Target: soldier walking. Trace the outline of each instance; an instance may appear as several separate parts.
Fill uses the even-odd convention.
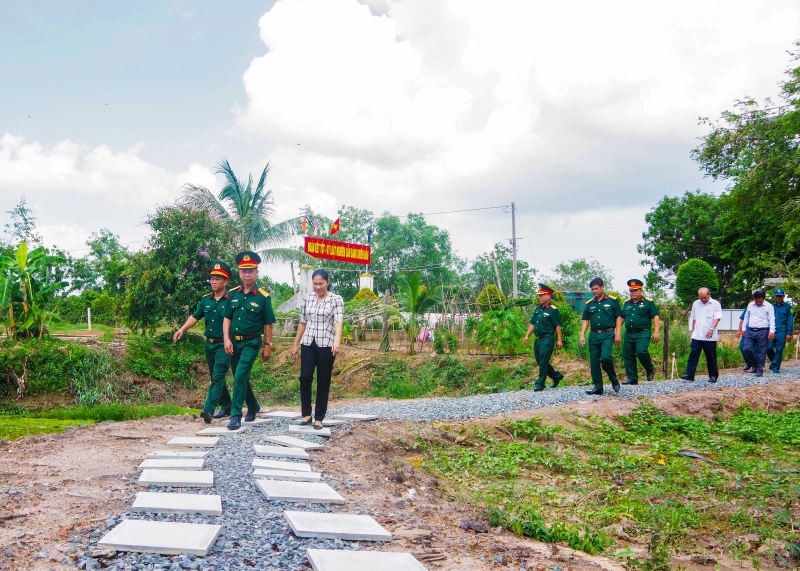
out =
[[[264,363],[271,357],[272,327],[275,319],[268,291],[256,287],[260,255],[251,251],[243,251],[237,255],[236,260],[242,285],[229,291],[230,299],[223,325],[223,331],[225,350],[231,357],[231,363],[234,376],[234,388],[228,429],[235,430],[241,427],[242,406],[246,401],[247,407],[246,422],[253,422],[260,408],[249,381],[251,370],[260,352]]]
[[[554,369],[550,362],[555,347],[563,349],[561,321],[559,309],[550,303],[555,290],[545,284],[540,283],[538,292],[540,304],[534,310],[527,333],[523,340],[523,344],[527,344],[529,338],[532,333],[536,336],[533,349],[535,358],[539,367],[539,374],[535,384],[534,392],[544,391],[545,383],[548,376],[553,380],[552,388],[556,388],[565,375]]]
[[[223,418],[231,412],[231,398],[226,385],[226,375],[230,365],[230,356],[224,351],[223,334],[223,322],[228,303],[227,285],[231,276],[231,268],[221,260],[213,261],[210,276],[212,292],[207,294],[200,300],[194,313],[188,317],[184,325],[175,332],[172,341],[177,342],[185,332],[195,326],[201,319],[205,319],[205,355],[211,379],[206,399],[200,415],[208,425],[214,419]],[[220,410],[215,412],[219,404]]]
[[[603,380],[602,371],[604,370],[608,376],[615,392],[619,392],[620,386],[613,362],[613,345],[618,345],[622,342],[620,332],[622,320],[622,311],[618,300],[604,294],[604,281],[600,278],[594,278],[590,283],[590,289],[594,297],[585,306],[582,317],[582,325],[580,339],[580,345],[585,347],[585,332],[591,327],[589,338],[589,349],[591,372],[594,388],[585,392],[591,395],[603,395]]]
[[[623,346],[623,357],[627,380],[621,384],[628,385],[638,385],[638,374],[637,359],[645,370],[647,381],[652,381],[655,375],[655,368],[649,353],[649,347],[651,335],[654,342],[659,341],[661,323],[657,306],[650,300],[644,297],[642,290],[644,283],[640,280],[632,279],[627,282],[629,289],[630,297],[622,306],[622,311],[625,328],[625,334]]]
[[[792,307],[789,303],[785,302],[785,291],[779,288],[774,291],[775,333],[774,339],[770,340],[768,344],[767,357],[770,361],[769,369],[775,373],[779,373],[782,362],[783,351],[787,343],[790,343],[793,332],[793,318]]]

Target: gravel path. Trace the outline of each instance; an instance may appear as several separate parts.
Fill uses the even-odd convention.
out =
[[[560,406],[577,401],[616,398],[610,384],[605,384],[603,396],[596,397],[587,395],[585,391],[592,386],[569,386],[537,392],[529,390],[454,398],[435,398],[422,400],[348,406],[328,413],[356,413],[373,414],[388,418],[427,422],[439,420],[463,420],[507,414],[518,410]],[[731,374],[720,376],[717,383],[707,383],[707,377],[698,375],[694,382],[680,380],[643,382],[636,386],[623,386],[618,396],[622,398],[654,397],[689,391],[764,385],[769,383],[800,379],[800,368],[784,368],[779,374],[767,372],[760,379],[751,374]]]

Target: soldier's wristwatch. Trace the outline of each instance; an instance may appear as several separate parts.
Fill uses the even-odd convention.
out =
[[[267,341],[264,341],[264,345],[266,346],[270,346],[271,348],[272,343]]]

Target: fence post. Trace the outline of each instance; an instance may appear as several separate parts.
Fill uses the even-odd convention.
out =
[[[669,350],[668,352],[669,336],[669,320],[665,318],[664,323],[663,348],[662,357],[662,375],[666,378],[668,370]]]
[[[91,315],[91,308],[87,308],[87,312],[88,330],[90,331],[92,330]]]

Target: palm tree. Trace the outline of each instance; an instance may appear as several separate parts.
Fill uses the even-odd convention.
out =
[[[413,355],[416,337],[419,333],[423,314],[435,305],[440,302],[439,298],[433,294],[422,282],[422,276],[418,272],[407,276],[401,273],[397,275],[398,290],[396,298],[403,313],[400,318],[409,340],[409,353]]]
[[[261,252],[264,261],[305,261],[309,258],[303,251],[288,247],[280,247],[300,232],[302,217],[296,217],[274,224],[270,220],[275,214],[272,190],[265,190],[264,186],[269,170],[269,163],[265,167],[254,189],[252,175],[248,174],[247,183],[238,178],[227,160],[223,158],[218,165],[215,174],[222,174],[226,180],[226,184],[216,198],[210,190],[202,186],[190,184],[184,186],[179,201],[193,208],[208,210],[212,216],[232,225],[237,231],[240,241],[237,246],[240,250],[253,249],[266,246]]]

